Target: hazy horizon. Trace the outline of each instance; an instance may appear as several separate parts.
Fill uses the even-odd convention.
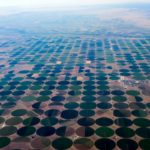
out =
[[[68,0],[54,0],[56,1],[50,0],[43,0],[45,1],[40,0],[36,1],[38,0],[28,0],[24,1],[16,0],[6,0],[4,1],[0,0],[0,7],[18,7],[33,8],[50,7],[69,7],[89,5],[106,4],[117,4],[130,3],[128,4],[135,3],[150,3],[150,0],[131,0],[133,1],[127,0],[120,0],[122,1],[114,0],[105,1],[103,0],[78,0],[74,1]]]

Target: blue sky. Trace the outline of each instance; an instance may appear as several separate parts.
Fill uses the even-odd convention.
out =
[[[150,0],[0,0],[0,5],[1,7],[6,6],[10,6],[27,7],[44,7],[42,6],[54,7],[71,6],[90,5],[93,4],[104,4],[125,3],[138,3],[142,2],[147,3],[145,2],[150,2]]]

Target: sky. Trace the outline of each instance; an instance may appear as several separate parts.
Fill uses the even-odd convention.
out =
[[[150,2],[150,0],[0,0],[0,7],[14,6],[21,7],[41,7],[45,6],[50,7],[56,7],[73,6],[77,6],[88,5],[101,4],[124,3],[138,3],[143,2],[145,3]]]

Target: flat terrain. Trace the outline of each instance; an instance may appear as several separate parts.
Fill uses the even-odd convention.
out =
[[[150,30],[149,9],[144,5],[138,6],[134,5],[130,6],[126,6],[108,7],[97,6],[93,8],[76,8],[72,10],[61,10],[57,11],[45,9],[45,10],[24,11],[24,10],[16,12],[10,9],[6,15],[4,10],[0,10],[0,148],[4,150],[55,150],[53,149],[63,150],[67,149],[72,150],[94,150],[98,149],[103,150],[137,150],[150,150],[150,121],[149,117],[150,109]]]

